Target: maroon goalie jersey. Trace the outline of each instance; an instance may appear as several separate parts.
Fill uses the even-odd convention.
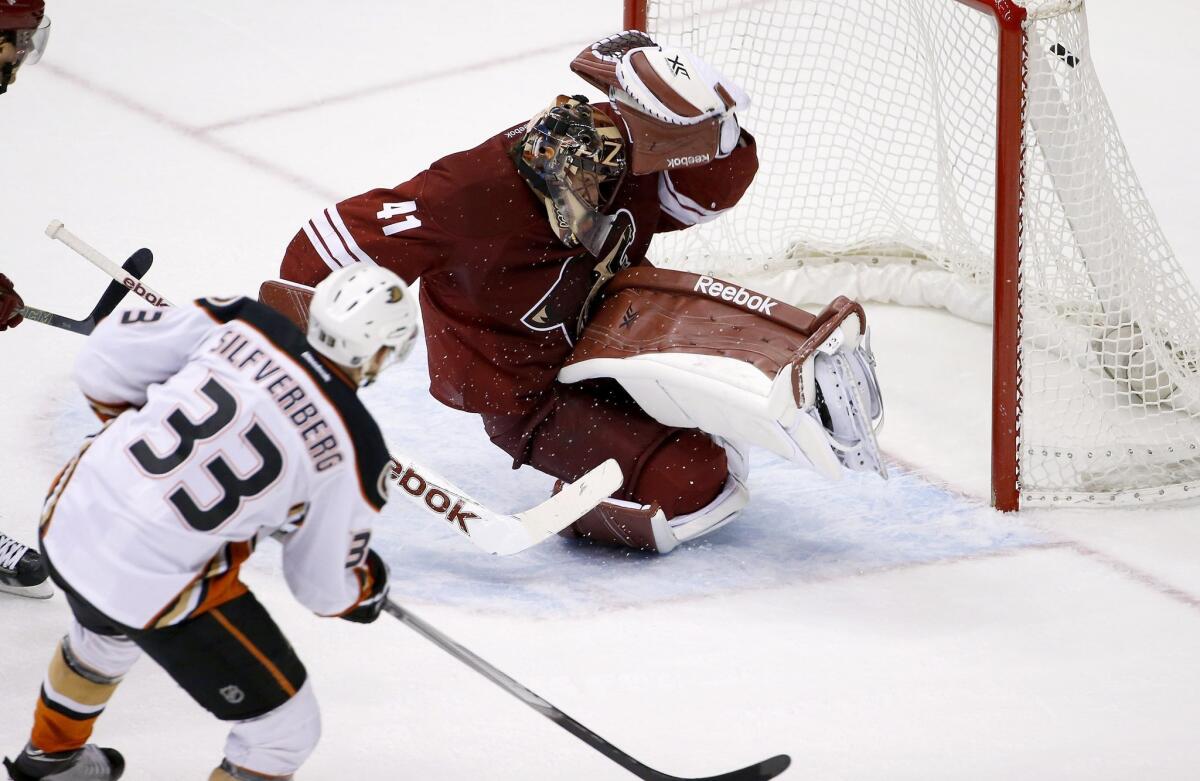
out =
[[[582,248],[567,248],[551,229],[544,204],[518,173],[508,151],[524,132],[524,122],[492,137],[473,149],[449,155],[398,187],[372,190],[329,207],[307,223],[289,245],[281,267],[281,277],[311,286],[335,269],[357,262],[373,262],[392,270],[410,283],[419,278],[432,396],[453,408],[482,414],[522,415],[535,409],[571,351],[579,321],[598,276],[597,261]],[[627,208],[637,230],[626,259],[632,265],[646,263],[644,255],[654,233],[682,229],[716,218],[739,201],[758,168],[753,138],[743,133],[743,142],[732,155],[705,166],[642,176],[627,176],[608,213]]]

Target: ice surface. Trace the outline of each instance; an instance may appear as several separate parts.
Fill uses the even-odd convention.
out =
[[[1200,718],[1200,511],[1194,506],[1150,510],[1043,512],[1005,518],[987,509],[987,330],[937,313],[870,309],[889,409],[882,442],[896,473],[888,484],[864,475],[832,487],[758,451],[752,455],[752,503],[742,519],[662,559],[555,540],[514,559],[488,558],[455,533],[395,500],[377,534],[396,577],[396,595],[447,632],[649,764],[679,774],[711,774],[785,751],[796,759],[785,779],[1194,778],[1200,755],[1193,728]],[[430,4],[301,0],[182,2],[53,0],[54,36],[46,59],[0,100],[5,206],[0,264],[32,305],[81,315],[106,281],[40,231],[54,216],[112,256],[150,245],[158,259],[149,281],[170,297],[255,290],[302,222],[329,199],[404,180],[432,160],[531,114],[559,91],[586,91],[565,64],[585,42],[615,30],[621,11],[616,1],[559,3],[559,13],[466,0]],[[368,628],[310,617],[286,594],[269,544],[245,573],[308,664],[325,715],[325,736],[301,779],[617,779],[625,776],[603,758],[387,618]],[[1195,220],[1200,118],[1192,99],[1200,58],[1192,42],[1200,11],[1181,0],[1157,0],[1130,14],[1128,5],[1097,3],[1090,11],[1097,64],[1143,182],[1178,253],[1200,279],[1200,222]],[[0,336],[0,530],[30,541],[43,495],[54,473],[95,424],[69,382],[78,337],[30,324]],[[426,395],[422,353],[367,394],[390,439],[501,510],[517,511],[544,499],[552,482],[491,448],[477,419],[440,407]],[[130,780],[203,778],[220,757],[224,728],[193,704],[152,663],[144,662],[123,683],[96,735],[128,754]],[[46,661],[68,621],[65,603],[0,600],[0,752],[21,746]]]

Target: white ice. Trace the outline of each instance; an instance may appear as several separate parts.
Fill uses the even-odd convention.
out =
[[[386,512],[377,539],[393,568],[396,598],[646,763],[678,775],[709,775],[785,751],[796,760],[788,779],[1190,779],[1200,773],[1200,566],[1200,507],[997,514],[987,508],[988,330],[932,312],[870,309],[890,413],[883,443],[898,473],[887,485],[864,476],[835,487],[755,452],[750,510],[728,529],[661,559],[552,541],[522,556],[494,560],[396,500]],[[0,100],[0,176],[5,194],[0,265],[34,306],[81,315],[106,280],[40,231],[55,216],[112,256],[149,245],[158,259],[148,281],[172,298],[256,290],[304,219],[334,199],[407,179],[430,161],[530,115],[560,91],[585,91],[565,64],[584,44],[620,26],[618,0],[548,4],[284,0],[185,2],[51,0],[54,31],[47,57]],[[309,616],[285,593],[270,544],[245,572],[306,661],[323,705],[326,734],[301,779],[620,779],[628,776],[605,759],[387,617],[368,628]],[[1200,222],[1195,218],[1200,114],[1195,108],[1200,10],[1183,0],[1107,1],[1089,8],[1098,68],[1151,201],[1193,279],[1200,281]],[[29,323],[0,337],[0,531],[32,541],[43,491],[93,422],[69,379],[79,337]],[[527,469],[512,473],[475,418],[440,407],[426,395],[423,352],[367,395],[391,439],[500,508],[515,510],[543,499],[551,480]],[[127,754],[130,779],[201,779],[219,759],[224,730],[146,660],[122,683],[95,736]],[[0,599],[0,752],[22,746],[44,667],[69,618],[65,602]]]

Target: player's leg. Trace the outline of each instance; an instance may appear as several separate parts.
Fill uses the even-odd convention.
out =
[[[15,761],[5,760],[5,765],[14,780],[47,779],[54,781],[72,781],[76,779],[113,780],[121,777],[125,763],[118,752],[88,743],[93,727],[119,683],[140,656],[141,651],[121,630],[68,593],[68,601],[75,615],[75,620],[55,651],[36,705],[30,741]]]
[[[684,526],[691,526],[687,539],[712,530],[731,519],[745,503],[745,461],[737,451],[699,431],[665,426],[645,415],[625,391],[609,380],[555,386],[553,397],[536,416],[521,418],[485,417],[485,426],[493,441],[517,460],[566,481],[572,481],[607,458],[618,460],[626,479],[614,498],[569,528],[569,535],[667,553],[677,541],[673,539]],[[675,531],[664,536],[665,527],[655,533],[652,522],[655,518]]]
[[[291,778],[315,747],[320,735],[320,711],[305,669],[279,627],[250,592],[177,625],[137,634],[134,640],[204,708],[223,721],[232,722],[221,765],[210,777],[219,781]]]
[[[0,532],[0,592],[36,598],[47,598],[53,595],[53,588],[48,578],[37,551]]]

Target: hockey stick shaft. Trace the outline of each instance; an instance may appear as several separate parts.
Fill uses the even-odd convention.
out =
[[[551,498],[525,512],[512,515],[492,511],[429,469],[409,458],[393,459],[392,479],[403,489],[402,494],[412,502],[437,515],[444,515],[454,528],[483,550],[496,555],[510,555],[524,550],[556,533],[580,518],[619,488],[624,479],[619,465],[611,459],[595,468]],[[167,299],[155,290],[139,280],[130,281],[130,274],[66,229],[60,221],[54,220],[46,230],[47,235],[65,244],[113,278],[155,306],[171,306]]]
[[[140,297],[156,306],[171,306],[170,302],[163,296],[147,286],[136,277],[111,260],[67,229],[61,221],[53,220],[45,230],[47,236],[64,244]]]
[[[90,322],[89,319],[77,320],[55,313],[32,307],[26,306],[18,309],[18,313],[25,319],[80,334],[87,335],[91,333],[95,326],[95,322]]]
[[[637,777],[651,781],[688,781],[658,771],[643,764],[496,667],[389,598],[385,603],[384,610],[398,620],[524,703]],[[763,781],[781,774],[790,764],[790,757],[780,755],[733,772],[694,781]]]

